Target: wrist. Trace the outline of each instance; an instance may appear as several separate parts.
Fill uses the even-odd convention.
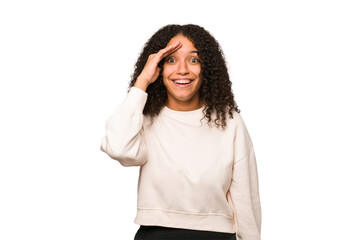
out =
[[[135,81],[134,87],[136,87],[144,91],[146,91],[147,88],[149,84],[150,83],[146,80],[144,80],[140,78],[137,78],[136,83]]]

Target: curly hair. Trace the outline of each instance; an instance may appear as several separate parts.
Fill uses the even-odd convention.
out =
[[[200,59],[201,67],[200,77],[202,78],[202,83],[199,90],[200,101],[206,103],[203,112],[208,121],[208,125],[212,121],[211,116],[213,112],[217,113],[214,122],[217,128],[221,125],[222,129],[226,127],[226,111],[233,118],[232,110],[241,113],[236,103],[234,97],[231,87],[232,84],[230,80],[223,52],[217,40],[206,30],[200,26],[192,24],[182,25],[174,24],[170,24],[161,28],[146,42],[142,51],[135,65],[129,86],[128,91],[133,87],[138,77],[142,71],[148,59],[149,55],[155,53],[164,48],[172,38],[178,35],[182,35],[188,38],[193,44],[198,51],[198,55]],[[144,108],[143,113],[146,116],[150,115],[151,121],[153,121],[153,117],[157,116],[165,104],[167,97],[167,91],[163,82],[162,73],[164,59],[162,59],[158,65],[161,68],[159,76],[156,80],[147,87],[146,91],[148,95],[147,101]]]

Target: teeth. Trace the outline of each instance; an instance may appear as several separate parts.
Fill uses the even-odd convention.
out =
[[[186,84],[192,82],[189,80],[176,80],[175,83],[180,84]]]

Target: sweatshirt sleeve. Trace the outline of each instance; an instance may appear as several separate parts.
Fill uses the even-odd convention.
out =
[[[143,129],[144,115],[142,113],[146,103],[148,94],[144,91],[135,87],[131,87],[130,91],[127,94],[123,102],[119,104],[112,115],[107,119],[105,129],[105,135],[102,139],[100,150],[108,154],[112,158],[119,161],[122,166],[139,166],[144,164],[147,160],[147,154],[146,147],[143,135],[144,134]]]
[[[229,191],[232,206],[234,213],[234,224],[236,228],[236,236],[237,240],[260,240],[261,222],[261,209],[259,191],[257,165],[253,145],[250,136],[242,119],[240,116],[240,123],[236,131],[235,144],[235,148],[232,180]]]

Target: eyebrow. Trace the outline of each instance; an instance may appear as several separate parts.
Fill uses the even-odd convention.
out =
[[[194,53],[198,54],[198,51],[196,50],[192,50],[194,51],[189,51],[189,53]],[[167,56],[168,57],[172,56],[175,52],[172,53]]]

